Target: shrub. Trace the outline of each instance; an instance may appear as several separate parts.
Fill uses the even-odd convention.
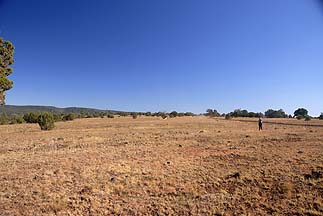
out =
[[[39,115],[40,114],[31,112],[29,113],[24,114],[23,119],[26,121],[24,122],[31,123],[38,123],[38,119]]]
[[[54,120],[55,122],[62,121],[62,114],[53,114]]]
[[[147,112],[143,115],[148,116],[152,116],[152,113],[151,112]]]
[[[310,116],[306,116],[305,119],[305,121],[310,121],[311,119],[311,117]]]
[[[166,113],[161,113],[161,115],[159,115],[163,118],[161,119],[166,119],[167,117]]]
[[[229,114],[226,114],[225,117],[226,120],[229,120],[233,117]]]
[[[64,115],[62,118],[63,121],[71,121],[75,119],[76,118],[75,114],[71,113]]]
[[[95,116],[93,114],[87,113],[86,116],[86,118],[93,118]]]
[[[131,113],[132,118],[135,119],[139,116],[138,115],[137,113]]]
[[[173,118],[178,116],[178,113],[175,111],[173,111],[169,114],[170,118]]]
[[[11,124],[21,124],[25,122],[22,116],[16,115],[12,117],[11,116],[10,123]]]
[[[107,114],[107,118],[114,118],[114,115],[112,114]]]
[[[7,115],[6,114],[2,114],[0,117],[0,125],[5,125],[9,123],[9,119]]]
[[[94,114],[93,112],[93,117],[95,118],[100,117],[100,113],[99,112],[95,112]]]
[[[323,120],[323,113],[321,113],[321,114],[318,118],[321,120]]]
[[[117,112],[118,115],[122,117],[125,117],[129,115],[129,113],[125,112]]]
[[[43,113],[39,115],[38,119],[38,123],[42,131],[43,130],[50,130],[54,128],[54,118],[53,114],[46,112],[47,113]]]

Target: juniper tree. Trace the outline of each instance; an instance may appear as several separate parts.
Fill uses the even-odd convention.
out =
[[[5,92],[10,89],[11,89],[13,85],[13,81],[9,80],[8,77],[12,72],[13,71],[11,67],[10,66],[14,63],[13,56],[14,51],[14,47],[11,42],[7,41],[6,41],[2,38],[0,38],[0,105],[4,105],[5,103]]]

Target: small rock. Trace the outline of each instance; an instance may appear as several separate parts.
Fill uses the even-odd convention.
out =
[[[182,147],[181,143],[179,146],[180,147]]]

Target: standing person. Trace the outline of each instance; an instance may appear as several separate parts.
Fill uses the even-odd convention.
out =
[[[262,121],[261,117],[259,117],[258,124],[259,127],[259,131],[262,130],[263,121]]]

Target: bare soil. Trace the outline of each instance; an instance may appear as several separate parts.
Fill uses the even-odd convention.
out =
[[[56,123],[56,128],[51,131],[41,131],[36,124],[0,126],[0,215],[189,215],[323,215],[323,121],[313,120],[309,122],[294,120],[264,120],[264,131],[258,131],[256,119],[225,120],[221,118],[185,117],[162,120],[156,117],[139,117],[135,119],[124,117],[110,119],[105,118],[87,119],[80,119],[70,122]]]

